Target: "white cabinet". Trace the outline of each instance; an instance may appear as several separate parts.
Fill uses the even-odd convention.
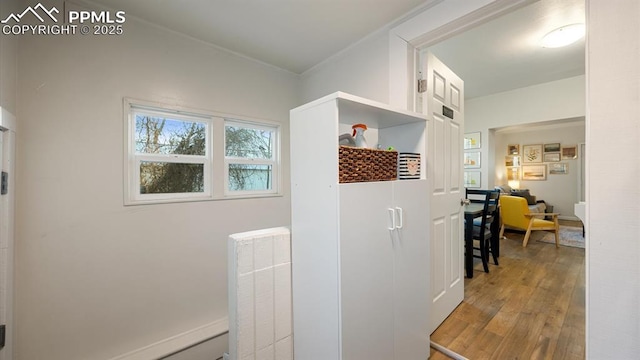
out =
[[[292,248],[294,332],[294,350],[296,359],[342,359],[349,360],[372,359],[426,359],[429,354],[428,308],[429,304],[428,185],[424,177],[426,164],[425,142],[426,120],[421,115],[393,109],[385,105],[342,93],[336,93],[291,111]],[[380,143],[383,147],[392,146],[402,152],[413,152],[422,154],[423,179],[342,184],[338,184],[338,135],[351,131],[351,124],[364,123],[369,127],[365,135],[370,146]]]

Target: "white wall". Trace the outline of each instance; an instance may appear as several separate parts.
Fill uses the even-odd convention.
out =
[[[485,188],[492,188],[498,184],[494,183],[496,172],[492,164],[495,157],[495,151],[501,152],[501,147],[496,150],[496,145],[489,136],[491,130],[511,126],[565,119],[570,119],[584,117],[586,109],[585,96],[585,75],[570,78],[472,99],[465,101],[465,132],[481,132],[482,141],[481,154],[481,182]],[[526,145],[533,142],[526,141]]]
[[[389,39],[387,31],[378,31],[352,46],[347,50],[335,55],[319,65],[301,75],[301,84],[302,104],[334,92],[339,91],[386,103],[389,97],[388,65],[389,61]]]
[[[583,120],[560,124],[546,125],[531,127],[521,127],[517,129],[495,132],[494,152],[495,156],[495,185],[507,184],[505,168],[504,163],[508,144],[520,144],[522,150],[522,145],[532,144],[559,143],[563,146],[576,145],[585,141],[585,124]],[[520,189],[530,189],[531,194],[536,196],[538,200],[544,200],[549,205],[554,206],[553,211],[559,213],[561,218],[578,220],[574,214],[574,204],[578,202],[578,159],[567,159],[560,162],[568,165],[569,172],[565,175],[549,174],[547,168],[547,178],[543,181],[520,180]]]
[[[18,112],[21,130],[18,139],[17,306],[17,359],[71,360],[76,359],[108,359],[212,322],[227,316],[226,239],[232,233],[290,224],[288,133],[289,110],[297,105],[298,76],[224,52],[207,45],[127,17],[123,36],[34,36],[21,38],[19,56]],[[283,175],[285,196],[252,200],[232,200],[123,207],[123,97],[127,97],[273,120],[283,123]]]
[[[588,359],[636,359],[640,351],[640,265],[638,259],[640,252],[640,194],[638,182],[640,175],[640,163],[636,156],[640,139],[640,24],[637,20],[640,16],[640,2],[633,0],[617,0],[611,1],[587,0],[587,20],[588,26],[587,49],[588,95],[589,113],[587,119],[587,223],[587,329]]]

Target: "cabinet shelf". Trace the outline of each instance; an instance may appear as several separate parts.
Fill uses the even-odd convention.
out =
[[[303,116],[306,123],[301,125],[306,129],[300,131],[297,135],[292,132],[292,138],[301,136],[310,144],[315,142],[311,137],[319,138],[321,132],[323,144],[318,144],[316,156],[335,154],[335,161],[337,161],[338,138],[340,134],[351,133],[351,126],[358,123],[366,124],[368,129],[364,134],[370,148],[386,149],[392,147],[399,152],[420,153],[422,166],[421,178],[425,179],[426,151],[426,117],[421,114],[395,108],[385,104],[341,92],[337,92],[291,110],[292,121],[299,116]]]

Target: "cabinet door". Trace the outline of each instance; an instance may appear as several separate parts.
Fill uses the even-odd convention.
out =
[[[402,222],[398,221],[399,228],[394,234],[393,244],[394,266],[394,313],[395,359],[427,359],[429,355],[429,328],[428,313],[430,301],[429,273],[428,212],[428,188],[427,180],[407,180],[393,182],[393,200],[397,213],[403,217]]]
[[[370,182],[372,183],[340,184],[340,271],[342,356],[342,360],[381,359],[394,359],[393,282],[393,263],[391,231],[387,229],[391,223],[389,208],[392,208],[391,182]]]

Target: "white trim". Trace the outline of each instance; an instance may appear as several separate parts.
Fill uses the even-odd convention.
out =
[[[413,103],[414,94],[409,93],[413,87],[408,81],[414,82],[416,69],[411,56],[418,48],[440,41],[501,15],[540,0],[447,0],[440,2],[390,30],[389,35],[389,104],[411,110],[409,106]]]
[[[125,189],[125,205],[129,205],[145,203],[180,201],[205,200],[214,199],[211,185],[212,163],[212,130],[214,119],[211,115],[202,115],[190,110],[178,109],[172,109],[164,110],[164,107],[152,106],[145,104],[139,104],[129,99],[125,99],[125,115],[127,134],[125,153],[127,157],[125,168],[125,180],[129,184]],[[174,120],[205,124],[205,155],[150,154],[146,153],[138,153],[135,149],[135,114],[140,114],[170,118]],[[140,166],[143,161],[153,162],[203,164],[203,191],[190,193],[146,194],[140,193]]]
[[[272,156],[271,159],[249,158],[229,157],[224,153],[224,198],[249,197],[255,195],[281,195],[281,179],[282,173],[280,163],[281,144],[280,141],[281,128],[280,124],[274,123],[248,121],[235,118],[227,118],[224,123],[225,129],[224,146],[226,150],[226,126],[229,125],[242,128],[272,131],[274,135],[271,152]],[[247,190],[233,191],[229,190],[229,164],[266,165],[271,167],[271,189],[263,190]]]
[[[123,101],[124,135],[124,148],[123,152],[124,176],[124,205],[134,205],[168,203],[221,200],[247,198],[279,197],[283,195],[282,184],[281,147],[281,137],[282,125],[278,122],[239,115],[214,112],[208,110],[188,108],[180,106],[133,99],[125,97]],[[228,181],[227,160],[225,154],[225,126],[228,122],[238,126],[275,131],[272,159],[252,159],[250,163],[255,164],[272,165],[272,189],[265,191],[228,191]],[[132,115],[137,111],[165,117],[169,114],[179,120],[207,123],[206,155],[137,154],[129,149],[135,149],[135,127]],[[139,161],[153,161],[179,163],[196,163],[204,164],[204,191],[196,193],[146,194],[139,194]],[[246,160],[238,161],[232,158],[230,162],[242,162]]]
[[[16,123],[15,116],[10,112],[4,108],[0,107],[0,129],[5,130],[16,131]]]
[[[352,43],[341,50],[309,68],[301,73],[300,76],[305,77],[323,68],[325,64],[341,57],[351,52],[355,48],[361,44],[386,32],[398,25],[404,23],[413,17],[425,11],[435,5],[446,0],[427,0],[425,3],[420,5],[395,19],[378,29],[370,33],[364,37]]]
[[[144,25],[165,31],[172,34],[204,45],[221,52],[235,56],[241,59],[285,73],[294,76],[298,76],[301,75],[295,72],[278,66],[229,49],[202,39],[171,29],[144,19],[130,13],[126,13],[127,20],[135,20]],[[84,5],[90,8],[95,8],[107,10],[121,10],[116,8],[108,6],[104,4],[89,0],[74,0],[74,2]]]
[[[226,317],[213,322],[159,341],[149,345],[129,352],[112,358],[109,360],[147,360],[158,359],[175,353],[195,345],[227,333],[229,329],[229,319]]]

